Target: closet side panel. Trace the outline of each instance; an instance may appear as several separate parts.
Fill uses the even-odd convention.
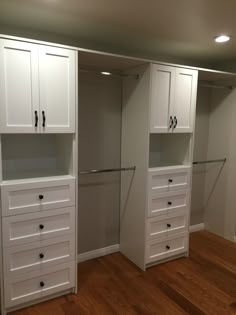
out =
[[[207,159],[208,141],[209,116],[210,112],[210,90],[206,88],[199,87],[198,90],[196,112],[195,129],[194,140],[194,144],[193,161],[204,161]],[[200,224],[204,222],[204,206],[205,208],[204,199],[205,190],[206,170],[206,164],[200,164],[198,165],[193,165],[192,180],[191,210],[190,225]]]
[[[123,172],[121,176],[121,205],[120,228],[120,248],[121,252],[142,269],[145,269],[145,214],[147,202],[147,178],[148,162],[149,140],[149,94],[150,68],[146,66],[138,69],[132,69],[134,74],[140,73],[139,79],[132,77],[128,77],[124,79],[123,86],[122,133],[121,166],[124,167],[136,166],[135,172],[131,171]]]
[[[120,148],[121,126],[121,79],[113,76],[103,76],[92,72],[87,73],[80,72],[79,81],[79,124],[78,149],[79,171],[94,169],[120,168]],[[119,221],[120,189],[120,172],[104,173],[85,175],[79,176],[78,211],[78,248],[79,254],[113,245],[119,244]]]
[[[236,184],[236,147],[235,143],[236,135],[236,123],[235,125],[236,109],[235,105],[236,99],[236,89],[232,90],[224,89],[212,89],[211,106],[211,111],[209,123],[209,128],[208,149],[207,158],[210,159],[227,158],[226,164],[219,163],[208,165],[207,170],[205,194],[205,206],[206,204],[205,220],[206,228],[210,231],[232,240],[235,234],[236,210],[235,212],[236,196],[235,190]]]

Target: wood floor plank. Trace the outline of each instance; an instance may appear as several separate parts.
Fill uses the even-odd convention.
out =
[[[79,291],[77,295],[69,295],[51,300],[10,314],[15,315],[108,315],[191,315],[236,315],[236,244],[206,231],[191,233],[190,244],[190,258],[183,258],[153,267],[144,272],[139,269],[119,253],[110,255],[82,263],[78,266]]]

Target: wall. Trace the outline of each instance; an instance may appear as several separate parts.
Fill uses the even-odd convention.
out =
[[[97,169],[120,167],[121,123],[121,81],[119,77],[103,76],[99,74],[81,72],[79,78],[79,149],[78,153],[80,170]],[[108,173],[104,174],[81,175],[79,181],[79,198],[78,251],[81,253],[101,248],[119,243],[119,220],[120,180],[120,173]]]
[[[208,134],[210,109],[209,105],[210,99],[210,91],[208,88],[198,87],[197,103],[196,110],[195,132],[194,141],[194,146],[193,161],[203,161],[207,159]],[[191,209],[190,224],[193,225],[203,223],[204,219],[204,212],[205,188],[206,168],[206,164],[200,165],[193,165],[192,186],[191,205]]]

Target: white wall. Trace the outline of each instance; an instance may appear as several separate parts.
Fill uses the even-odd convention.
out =
[[[104,76],[92,73],[80,73],[79,80],[79,138],[78,136],[79,149],[78,154],[80,170],[94,169],[113,168],[120,167],[121,108],[121,82],[120,78]],[[119,243],[119,220],[120,180],[120,173],[108,173],[102,174],[84,175],[80,177],[79,184],[79,193],[78,202],[79,206],[78,241],[78,247],[79,253],[82,253]]]

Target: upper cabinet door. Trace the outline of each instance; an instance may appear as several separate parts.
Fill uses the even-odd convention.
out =
[[[75,88],[76,84],[76,51],[46,46],[39,46],[39,73],[40,95],[40,118],[41,132],[50,133],[71,133],[75,132],[75,116],[76,96],[76,92]]]
[[[196,104],[197,84],[198,71],[196,70],[180,68],[176,68],[175,88],[174,95],[174,104],[173,113],[174,119],[173,132],[193,132],[195,111]]]
[[[173,102],[174,89],[175,73],[175,68],[166,66],[157,65],[153,64],[151,67],[151,97],[150,101],[151,105],[150,114],[150,133],[164,133],[169,132],[171,126],[171,121],[170,112],[172,112]]]
[[[38,77],[38,56],[37,45],[16,41],[0,39],[0,119],[0,133],[34,133],[39,131],[38,123],[39,111]]]

